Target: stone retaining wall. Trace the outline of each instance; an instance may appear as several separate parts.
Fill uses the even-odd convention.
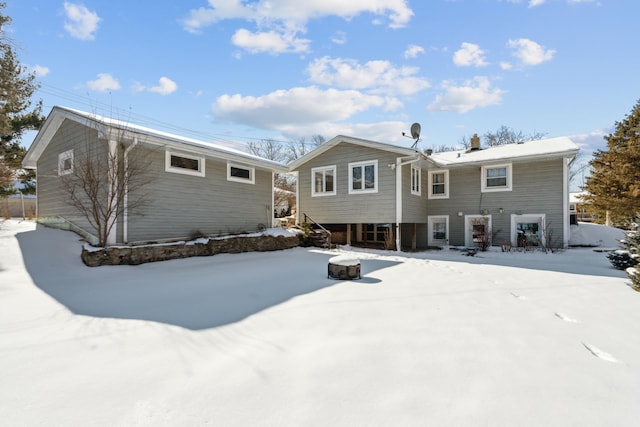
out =
[[[287,249],[299,246],[299,236],[267,236],[235,237],[216,239],[200,239],[194,242],[180,242],[165,244],[138,246],[116,246],[101,248],[83,247],[81,258],[85,264],[92,267],[106,265],[136,265],[144,263],[197,256],[210,256],[221,253],[231,253],[271,251]]]

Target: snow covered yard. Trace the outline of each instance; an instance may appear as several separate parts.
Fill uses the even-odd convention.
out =
[[[611,268],[605,255],[584,247],[555,254],[486,252],[470,258],[452,250],[412,254],[353,250],[351,254],[362,259],[362,280],[350,282],[326,279],[327,261],[337,252],[300,248],[278,252],[234,254],[176,260],[135,266],[85,268],[80,259],[80,243],[73,233],[37,227],[31,222],[0,221],[0,424],[10,426],[187,426],[204,425],[229,426],[568,426],[637,425],[640,414],[640,294],[628,287],[625,273]]]

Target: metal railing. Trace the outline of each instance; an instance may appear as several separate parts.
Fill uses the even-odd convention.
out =
[[[329,250],[331,247],[331,232],[320,224],[314,220],[305,213],[303,213],[304,217],[304,222],[306,223],[310,223],[318,227],[326,233],[327,237],[326,241],[327,247]]]

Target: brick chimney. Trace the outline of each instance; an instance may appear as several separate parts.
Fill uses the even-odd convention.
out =
[[[476,134],[474,134],[471,138],[470,142],[471,146],[471,151],[475,151],[480,149],[480,139],[478,135]]]

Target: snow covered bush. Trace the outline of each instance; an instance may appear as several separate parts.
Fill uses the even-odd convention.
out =
[[[607,256],[614,268],[621,270],[625,270],[636,265],[637,261],[633,258],[628,250],[621,250],[623,249],[610,252]]]

